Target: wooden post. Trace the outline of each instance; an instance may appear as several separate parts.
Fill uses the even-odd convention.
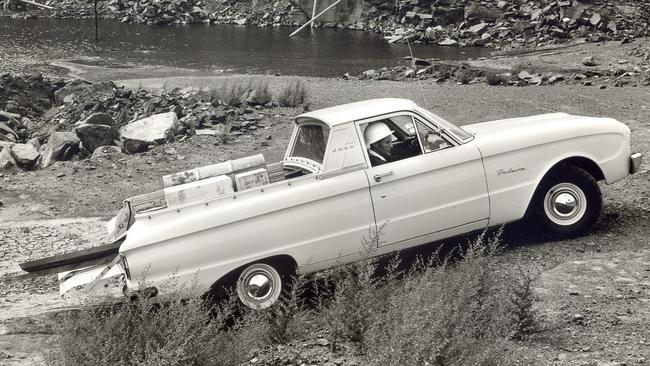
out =
[[[340,2],[342,0],[338,0],[329,6],[324,10],[307,22],[295,31],[288,36],[292,37],[299,32],[306,27],[313,23],[316,19],[329,10]]]
[[[97,1],[99,0],[94,0],[94,12],[95,30],[95,43],[97,43],[99,42],[98,33],[98,20]]]
[[[312,20],[315,16],[317,7],[317,0],[313,0],[313,1],[312,18],[311,16]],[[310,28],[312,28],[314,27],[314,23],[311,23]]]

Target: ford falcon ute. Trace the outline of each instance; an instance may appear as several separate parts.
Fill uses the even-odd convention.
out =
[[[612,184],[639,170],[642,155],[630,151],[630,130],[626,125],[611,118],[600,118],[554,113],[457,126],[405,99],[374,99],[312,111],[295,117],[295,128],[282,161],[267,165],[262,154],[197,168],[163,177],[164,190],[126,199],[123,208],[109,224],[109,235],[116,251],[108,263],[69,270],[59,273],[61,293],[66,296],[77,291],[91,291],[109,282],[122,283],[125,294],[141,291],[170,292],[165,283],[173,275],[177,284],[196,280],[205,292],[230,286],[246,307],[267,308],[277,301],[290,272],[311,273],[356,260],[362,249],[361,241],[370,228],[382,227],[383,238],[374,253],[380,255],[523,219],[530,219],[545,234],[559,238],[583,235],[593,228],[601,212],[602,200],[598,182]],[[146,288],[140,276],[146,272]],[[385,152],[383,158],[374,148]]]

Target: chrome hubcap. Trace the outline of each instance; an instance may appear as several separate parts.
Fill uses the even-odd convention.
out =
[[[237,282],[237,290],[238,296],[244,305],[254,309],[264,309],[274,304],[279,297],[282,287],[282,280],[278,272],[270,265],[263,263],[257,263],[249,266],[242,272]]]
[[[583,216],[586,210],[586,197],[583,191],[577,185],[570,183],[560,183],[551,188],[547,193],[544,200],[544,208],[546,215],[550,220],[559,225],[572,225],[579,221]]]
[[[272,282],[271,278],[264,273],[256,273],[249,277],[245,285],[247,294],[250,298],[258,301],[263,299],[269,295],[272,291]]]

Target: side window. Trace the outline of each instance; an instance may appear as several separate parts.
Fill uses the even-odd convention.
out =
[[[416,134],[416,127],[413,118],[409,115],[401,115],[371,122],[360,125],[363,136],[365,146],[372,166],[375,166],[408,158],[422,154],[422,150]]]
[[[416,119],[416,125],[418,130],[418,134],[421,141],[421,145],[425,153],[427,153],[447,148],[453,146],[447,139],[443,137],[436,131],[430,128],[422,122]]]

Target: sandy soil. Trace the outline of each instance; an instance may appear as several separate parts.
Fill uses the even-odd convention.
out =
[[[507,250],[502,256],[503,260],[541,270],[536,289],[538,307],[555,330],[521,345],[515,361],[523,365],[650,365],[650,210],[650,87],[599,88],[574,85],[515,87],[422,83],[423,94],[417,82],[355,81],[307,78],[312,109],[370,98],[396,96],[412,99],[452,122],[463,124],[556,111],[578,114],[615,117],[632,128],[632,150],[642,152],[646,158],[640,173],[612,185],[601,184],[605,204],[602,220],[593,234],[577,239],[558,242],[530,241],[519,238],[515,232],[506,235]],[[121,155],[113,158],[56,163],[48,169],[30,172],[0,172],[0,320],[0,365],[43,364],[54,331],[48,327],[48,319],[67,305],[57,299],[57,284],[54,276],[20,277],[16,264],[25,260],[102,243],[103,222],[115,212],[123,198],[162,188],[161,175],[263,151],[268,162],[281,159],[291,128],[291,117],[302,111],[295,109],[270,110],[265,121],[267,128],[242,136],[228,145],[219,145],[209,136],[197,136],[158,147],[146,153],[131,156]],[[207,87],[230,81],[240,76],[195,76],[169,77],[148,71],[139,74],[147,78],[117,80],[118,85],[147,88],[185,86]],[[286,83],[291,77],[255,76],[267,79],[273,88]],[[579,52],[570,57],[558,50],[558,57],[580,60],[584,56]],[[609,56],[612,61],[627,57],[624,53]]]

